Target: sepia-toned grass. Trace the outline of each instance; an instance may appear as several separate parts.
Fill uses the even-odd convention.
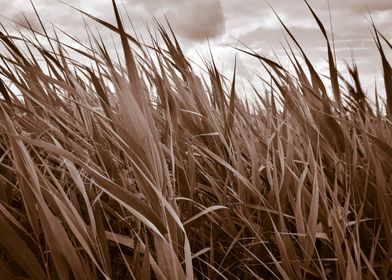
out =
[[[156,24],[160,39],[151,36],[152,44],[148,45],[128,34],[113,0],[113,9],[117,22],[113,25],[87,14],[93,21],[106,27],[122,41],[117,47],[119,58],[111,57],[103,41],[90,33],[90,45],[69,46],[60,39],[65,36],[72,39],[74,34],[47,35],[46,31],[24,30],[17,36],[1,32],[0,39],[6,51],[0,54],[0,279],[294,279],[387,279],[391,276],[392,254],[392,123],[392,72],[385,49],[392,46],[373,24],[373,36],[382,64],[386,102],[382,102],[375,90],[375,104],[371,103],[361,87],[357,66],[349,66],[350,81],[338,71],[332,45],[322,24],[309,7],[326,41],[329,75],[325,78],[318,74],[293,36],[282,22],[294,46],[286,51],[294,69],[291,73],[278,63],[246,49],[242,51],[260,61],[270,75],[259,77],[266,90],[250,93],[257,98],[242,99],[237,92],[236,77],[224,78],[212,60],[204,65],[208,75],[198,75],[183,53],[172,30]],[[297,47],[302,55],[294,55]]]

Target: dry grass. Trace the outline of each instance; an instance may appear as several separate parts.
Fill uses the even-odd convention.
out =
[[[355,66],[349,69],[354,83],[344,80],[337,69],[334,56],[324,27],[313,14],[327,40],[330,85],[323,82],[302,50],[302,57],[290,55],[296,73],[288,73],[281,65],[250,51],[246,51],[260,61],[270,73],[265,92],[257,92],[258,100],[242,101],[236,93],[236,77],[227,83],[212,62],[206,65],[210,82],[198,77],[183,54],[173,34],[157,27],[165,45],[154,44],[147,46],[125,33],[117,8],[113,5],[117,21],[116,27],[94,18],[121,38],[125,65],[120,65],[111,58],[99,38],[91,37],[91,45],[72,49],[57,39],[30,29],[30,36],[1,34],[0,38],[8,53],[0,54],[0,91],[3,98],[0,102],[0,273],[2,279],[386,279],[391,272],[392,242],[391,162],[392,158],[392,71],[383,48],[391,47],[374,26],[375,42],[381,56],[385,82],[386,104],[371,105],[360,87],[360,78]],[[81,64],[68,53],[76,52],[90,62]],[[38,37],[46,36],[45,46]]]

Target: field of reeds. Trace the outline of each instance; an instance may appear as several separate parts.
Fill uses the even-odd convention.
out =
[[[282,22],[293,47],[286,50],[295,71],[290,72],[275,61],[246,49],[241,50],[258,60],[268,75],[259,77],[266,90],[252,92],[252,98],[244,99],[238,93],[237,76],[223,77],[212,59],[205,65],[206,75],[198,75],[182,51],[172,30],[156,24],[159,40],[153,36],[149,45],[135,38],[124,29],[118,10],[113,0],[113,10],[117,21],[114,25],[87,14],[97,24],[103,25],[121,40],[117,57],[111,57],[105,44],[98,36],[91,36],[89,45],[70,46],[60,40],[65,36],[73,40],[73,33],[49,35],[46,31],[24,30],[18,35],[10,35],[3,29],[0,39],[5,50],[0,56],[0,279],[335,279],[390,279],[392,268],[392,71],[386,54],[392,46],[372,22],[375,46],[379,51],[384,80],[385,101],[373,91],[375,102],[371,102],[361,87],[361,79],[355,66],[348,66],[349,80],[337,68],[333,49],[323,25],[309,7],[325,39],[329,76],[320,77],[299,44]],[[301,56],[294,53],[293,48],[300,50]]]

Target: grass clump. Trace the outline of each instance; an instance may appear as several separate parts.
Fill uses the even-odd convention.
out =
[[[245,101],[237,96],[235,74],[230,82],[223,78],[212,61],[206,65],[209,81],[197,75],[183,53],[172,31],[168,32],[159,24],[157,28],[165,45],[159,45],[154,38],[149,46],[126,33],[116,6],[113,2],[117,24],[113,25],[86,14],[113,31],[121,40],[124,64],[112,59],[99,37],[91,37],[90,46],[71,47],[44,32],[30,30],[33,39],[1,33],[0,39],[7,52],[0,54],[0,91],[3,97],[0,104],[0,276],[11,279],[386,279],[390,276],[392,248],[391,195],[392,128],[390,120],[392,109],[392,71],[382,45],[388,42],[374,26],[374,38],[381,57],[385,83],[386,105],[371,104],[361,88],[359,75],[355,66],[348,69],[354,83],[344,79],[338,70],[332,48],[323,25],[309,7],[326,39],[329,65],[329,85],[318,74],[289,30],[283,25],[301,52],[301,58],[287,51],[295,71],[291,74],[279,64],[251,51],[244,51],[260,60],[269,73],[264,92],[256,92],[257,99]],[[87,63],[73,59],[71,52],[83,56]],[[48,41],[42,44],[42,36]]]

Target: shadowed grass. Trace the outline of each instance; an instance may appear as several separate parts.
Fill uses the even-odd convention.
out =
[[[392,129],[390,121],[392,72],[383,44],[392,47],[373,24],[375,42],[380,54],[385,84],[386,104],[381,106],[376,92],[376,106],[371,105],[363,91],[356,66],[347,66],[353,82],[346,80],[338,70],[326,30],[314,11],[309,8],[326,40],[330,84],[325,84],[288,28],[280,21],[302,55],[296,57],[290,46],[287,52],[295,72],[291,74],[278,63],[249,50],[242,51],[259,60],[271,76],[260,81],[265,84],[266,92],[255,92],[258,99],[242,100],[237,93],[235,64],[232,79],[226,79],[219,72],[213,60],[205,65],[209,78],[198,76],[183,53],[172,31],[156,23],[163,46],[152,36],[150,47],[126,33],[117,6],[113,0],[116,26],[84,13],[119,37],[125,64],[121,65],[111,58],[103,41],[89,32],[90,46],[70,47],[49,33],[30,30],[33,39],[1,33],[0,39],[6,51],[0,54],[0,170],[0,275],[15,279],[386,279],[390,276],[392,249],[391,193]],[[75,52],[84,59],[86,63],[73,59]],[[42,36],[51,45],[47,49],[41,41]]]

